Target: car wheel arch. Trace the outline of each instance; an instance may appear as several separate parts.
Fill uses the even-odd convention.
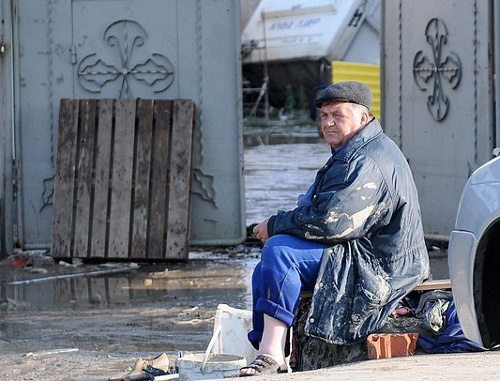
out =
[[[474,277],[473,284],[474,300],[478,325],[480,331],[484,346],[488,348],[500,343],[500,315],[500,304],[497,297],[500,293],[500,217],[490,224],[481,236],[478,242],[474,263]]]

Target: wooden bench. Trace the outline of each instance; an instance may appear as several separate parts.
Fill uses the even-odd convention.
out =
[[[425,281],[419,285],[414,288],[413,291],[428,291],[441,289],[443,290],[447,290],[451,289],[451,283],[450,279],[443,279],[441,280],[429,280]],[[305,291],[301,293],[301,299],[307,299],[312,298],[312,291]]]
[[[189,210],[191,182],[192,142],[195,117],[195,105],[191,100],[61,99],[55,183],[55,195],[52,230],[51,255],[56,258],[74,257],[87,258],[143,259],[176,259],[186,260],[188,256]]]
[[[414,288],[414,291],[425,291],[440,290],[438,289],[445,290],[449,290],[452,288],[450,279],[444,279],[440,280],[428,280],[422,283]]]

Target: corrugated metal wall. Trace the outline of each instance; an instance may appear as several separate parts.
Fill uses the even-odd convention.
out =
[[[332,83],[336,83],[344,81],[358,81],[367,84],[373,92],[373,104],[371,110],[374,116],[380,119],[381,104],[380,99],[381,99],[380,84],[380,65],[376,64],[369,64],[352,62],[338,61],[332,61]]]

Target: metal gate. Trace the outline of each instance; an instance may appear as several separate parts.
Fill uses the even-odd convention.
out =
[[[14,102],[13,81],[13,65],[12,42],[13,38],[12,13],[11,4],[4,1],[0,2],[0,15],[1,19],[0,28],[0,93],[1,97],[0,108],[0,257],[6,253],[11,253],[13,249],[14,214],[13,201],[13,168],[12,163],[14,154],[13,147],[13,106]]]
[[[386,131],[401,147],[411,166],[419,192],[425,232],[428,238],[447,240],[453,227],[462,189],[471,173],[479,166],[491,158],[495,142],[492,63],[491,51],[492,43],[492,2],[475,0],[411,1],[391,0],[384,2],[383,15],[384,23],[382,63],[383,81],[383,120]]]
[[[3,8],[13,6],[13,68],[9,75],[14,79],[13,117],[15,122],[15,144],[17,176],[12,176],[17,186],[16,226],[18,243],[25,248],[45,248],[50,246],[52,210],[59,104],[60,98],[110,98],[191,99],[197,104],[197,128],[194,140],[194,175],[190,242],[194,244],[228,244],[240,242],[245,237],[240,98],[239,37],[239,2],[228,0],[203,1],[199,0],[75,0],[67,1],[45,0],[0,0]],[[219,144],[223,135],[225,144]]]

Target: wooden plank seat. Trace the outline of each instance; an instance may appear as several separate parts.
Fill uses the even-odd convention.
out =
[[[190,100],[62,99],[60,103],[58,142],[55,183],[55,194],[52,229],[51,255],[56,258],[75,257],[86,258],[147,259],[188,259],[189,205],[192,171],[192,143],[195,115],[195,104]]]
[[[451,280],[449,279],[442,279],[440,280],[429,280],[425,281],[419,285],[414,288],[414,291],[422,291],[443,290],[451,290]]]
[[[445,290],[451,290],[451,283],[450,279],[442,279],[440,280],[428,280],[423,282],[419,285],[414,288],[413,291],[425,291],[440,290],[438,289]],[[305,291],[301,293],[301,299],[308,299],[312,297],[312,291]]]

